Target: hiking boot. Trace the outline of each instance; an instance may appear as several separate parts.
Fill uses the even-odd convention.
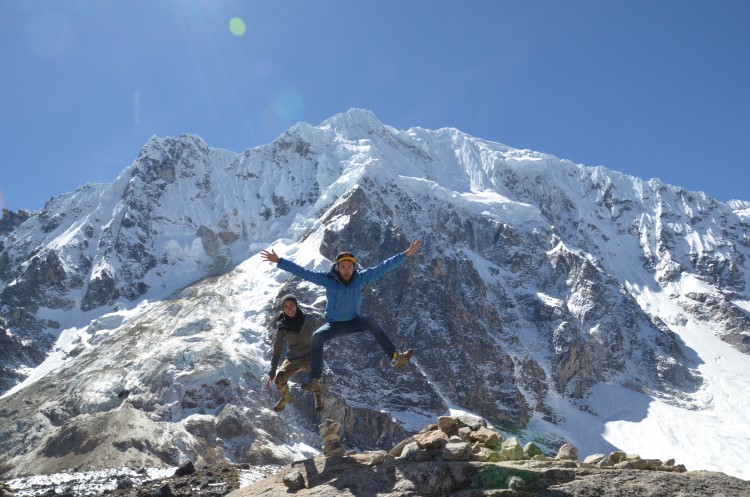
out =
[[[320,412],[324,407],[323,394],[324,390],[324,386],[320,378],[312,378],[309,384],[309,389],[313,394],[314,398],[315,410]]]
[[[274,411],[277,412],[281,412],[286,406],[289,403],[293,400],[293,396],[289,395],[283,395],[279,400],[274,407]]]
[[[314,398],[315,409],[316,411],[320,411],[324,409],[324,405],[323,394],[322,392],[318,392],[313,394]]]
[[[391,363],[398,372],[406,365],[413,353],[413,349],[409,349],[402,353],[395,352],[393,357]]]

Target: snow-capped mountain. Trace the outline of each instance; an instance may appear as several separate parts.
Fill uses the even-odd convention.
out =
[[[133,163],[111,184],[87,186],[50,200],[40,212],[12,220],[6,212],[0,233],[0,361],[4,395],[0,400],[0,449],[6,456],[0,473],[15,475],[97,467],[175,465],[188,461],[284,462],[315,453],[320,442],[315,433],[318,419],[309,396],[295,387],[295,402],[280,415],[271,410],[277,392],[265,390],[272,326],[281,295],[294,291],[307,312],[322,312],[324,292],[260,260],[259,251],[268,247],[308,268],[327,270],[337,251],[352,250],[366,267],[407,248],[410,239],[424,239],[420,253],[365,291],[362,310],[377,317],[399,348],[416,348],[413,364],[401,375],[384,365],[378,347],[368,335],[330,342],[326,350],[327,408],[321,415],[342,421],[345,443],[353,449],[382,448],[449,411],[471,411],[503,430],[555,450],[562,442],[574,443],[582,454],[622,450],[650,457],[676,457],[690,469],[711,469],[750,479],[742,457],[750,447],[750,298],[747,293],[750,201],[717,202],[705,194],[479,139],[453,129],[401,131],[382,124],[371,112],[354,109],[314,126],[298,123],[274,142],[239,154],[211,148],[197,136],[149,140]],[[689,450],[697,444],[716,446],[715,452]]]

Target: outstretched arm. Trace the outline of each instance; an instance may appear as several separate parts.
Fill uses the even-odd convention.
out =
[[[281,258],[273,249],[268,249],[261,251],[262,260],[277,264],[278,268],[289,272],[301,278],[319,285],[325,286],[326,280],[326,272],[319,272],[306,269],[285,258]]]
[[[397,254],[373,267],[364,270],[358,273],[364,284],[366,284],[381,278],[387,273],[405,261],[407,256],[408,257],[415,254],[419,249],[422,243],[422,240],[416,240],[411,242],[410,247],[406,250]]]
[[[278,264],[278,263],[281,259],[275,252],[272,248],[269,252],[269,250],[265,250],[261,251],[261,256],[264,260],[269,262]]]
[[[403,252],[406,257],[411,256],[417,252],[421,246],[422,242],[421,240],[415,240],[411,242],[410,246],[407,250]]]

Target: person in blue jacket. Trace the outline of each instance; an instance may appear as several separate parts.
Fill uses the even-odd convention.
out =
[[[321,381],[323,361],[323,346],[326,341],[366,331],[372,334],[395,368],[399,371],[405,366],[412,354],[412,349],[399,353],[380,325],[374,318],[360,314],[361,291],[364,286],[379,279],[405,261],[407,257],[414,255],[420,248],[422,240],[414,240],[408,249],[391,257],[372,267],[358,271],[355,267],[357,260],[351,252],[340,252],[329,272],[308,270],[287,259],[278,256],[273,249],[263,250],[260,256],[266,261],[277,264],[279,268],[287,271],[303,279],[324,287],[327,300],[325,314],[326,323],[315,331],[312,338],[310,363],[311,391],[315,394],[316,410],[322,409],[322,399],[323,385]]]

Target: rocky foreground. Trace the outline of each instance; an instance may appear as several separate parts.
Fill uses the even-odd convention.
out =
[[[579,462],[574,446],[567,444],[562,446],[555,458],[544,456],[532,442],[522,447],[514,437],[503,440],[479,418],[463,417],[439,417],[438,423],[403,441],[389,452],[379,451],[356,454],[342,454],[337,434],[338,423],[328,420],[320,426],[324,456],[293,463],[270,477],[231,493],[231,497],[269,497],[294,495],[309,496],[404,497],[409,496],[484,497],[499,496],[596,497],[607,495],[626,497],[659,496],[703,497],[708,496],[750,496],[750,483],[721,473],[699,471],[689,472],[680,464],[616,452],[607,455],[594,454]]]
[[[546,456],[531,442],[522,447],[514,437],[503,440],[498,433],[488,428],[483,420],[467,416],[453,417],[446,416],[395,446],[390,452],[378,451],[347,453],[339,440],[340,424],[328,419],[320,427],[324,454],[315,458],[295,462],[252,484],[242,486],[242,464],[196,469],[189,464],[179,469],[174,476],[145,483],[136,487],[125,484],[119,488],[101,493],[113,497],[182,496],[279,497],[293,495],[301,497],[313,496],[400,497],[415,496],[444,497],[596,497],[607,495],[624,497],[667,496],[694,497],[750,497],[750,482],[715,472],[691,471],[671,460],[644,459],[637,455],[618,452],[591,455],[580,461],[573,445],[563,445],[554,458]],[[0,497],[12,495],[7,488],[0,485]],[[66,495],[60,492],[48,491],[37,495]]]

